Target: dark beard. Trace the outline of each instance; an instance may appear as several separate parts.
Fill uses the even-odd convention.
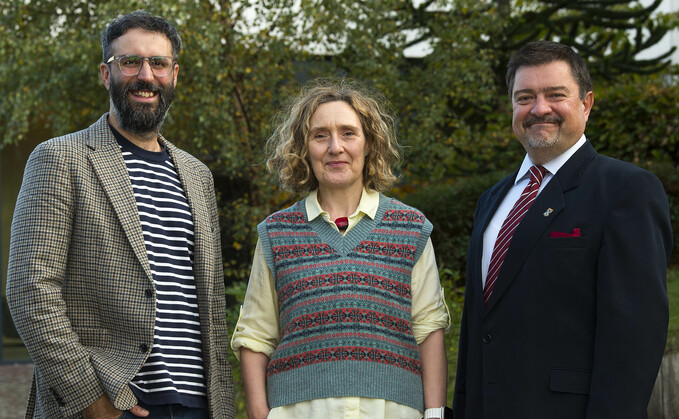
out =
[[[146,135],[160,132],[166,116],[174,97],[174,87],[171,82],[165,89],[147,82],[137,80],[136,82],[125,85],[117,81],[112,76],[110,84],[110,96],[113,103],[116,116],[121,128],[126,131],[139,135]],[[158,103],[154,110],[154,104],[131,103],[128,99],[128,94],[133,90],[147,90],[158,94]]]

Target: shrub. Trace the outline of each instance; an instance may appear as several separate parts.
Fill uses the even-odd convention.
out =
[[[435,185],[420,185],[409,192],[401,191],[398,197],[405,203],[421,210],[433,224],[432,240],[440,270],[453,278],[456,286],[464,286],[464,274],[468,242],[473,225],[473,216],[477,201],[480,196],[484,191],[507,175],[507,172],[494,172],[489,174],[471,177],[459,178],[447,183]]]
[[[643,167],[649,167],[655,163],[672,163],[676,166],[679,162],[679,83],[667,83],[668,79],[661,76],[628,76],[610,86],[604,86],[595,92],[595,104],[587,126],[587,136],[599,153],[634,163]]]
[[[677,245],[679,242],[679,167],[675,164],[668,162],[663,163],[658,163],[650,165],[645,165],[645,168],[653,172],[660,180],[663,185],[668,198],[670,210],[670,217],[672,226],[674,246],[670,263],[672,265],[679,263],[679,253]]]

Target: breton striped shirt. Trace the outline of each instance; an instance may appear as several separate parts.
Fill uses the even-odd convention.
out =
[[[120,146],[130,178],[136,202],[156,292],[156,312],[154,342],[150,356],[132,381],[131,387],[137,397],[145,403],[153,405],[179,404],[190,407],[207,407],[206,390],[203,365],[199,315],[193,269],[193,251],[194,241],[193,218],[180,179],[167,151],[153,152],[141,149],[112,129]]]

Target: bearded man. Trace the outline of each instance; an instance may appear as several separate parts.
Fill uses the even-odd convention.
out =
[[[232,375],[227,359],[227,333],[220,237],[213,179],[207,167],[159,134],[173,97],[179,71],[178,58],[182,45],[178,31],[164,19],[141,10],[113,20],[102,35],[103,62],[100,67],[102,81],[110,94],[110,111],[87,129],[43,142],[32,152],[26,167],[12,223],[7,289],[8,302],[15,324],[34,362],[35,372],[26,417],[98,418],[141,417],[229,418],[234,416]]]

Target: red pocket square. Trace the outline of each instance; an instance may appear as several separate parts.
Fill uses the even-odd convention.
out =
[[[581,236],[579,228],[574,228],[572,233],[568,233],[556,231],[552,231],[550,234],[550,238],[554,238],[575,237],[579,237]]]

